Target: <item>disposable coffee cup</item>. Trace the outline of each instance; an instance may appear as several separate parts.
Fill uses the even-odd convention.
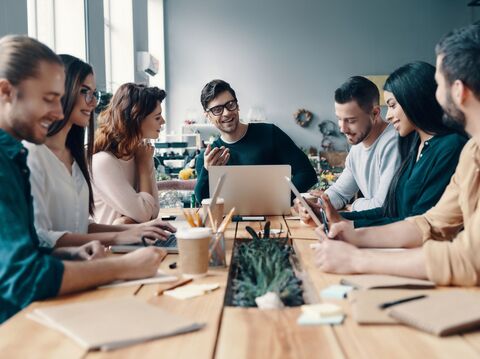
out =
[[[211,229],[206,227],[197,227],[193,228],[183,229],[176,232],[177,241],[179,253],[179,264],[182,275],[187,278],[197,278],[205,276],[207,274],[209,261],[209,245],[212,234]]]
[[[221,223],[223,219],[224,209],[224,199],[222,198],[217,198],[215,207],[213,208],[212,212],[212,216],[216,226],[214,227],[218,228],[218,227]],[[211,203],[211,198],[207,198],[202,200],[201,205],[202,203],[202,212],[205,219],[206,217],[205,225],[208,227],[213,228],[213,224],[210,222],[210,218],[208,216],[208,208],[210,207]]]

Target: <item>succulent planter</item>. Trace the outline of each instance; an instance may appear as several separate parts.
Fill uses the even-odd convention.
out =
[[[298,306],[304,304],[302,282],[295,275],[291,258],[294,254],[293,248],[289,242],[288,238],[269,238],[269,225],[267,221],[264,238],[260,238],[254,231],[248,229],[253,238],[235,240],[233,249],[225,298],[225,306],[250,307],[257,307],[255,299],[262,296],[268,292],[272,292],[277,294],[284,306]]]

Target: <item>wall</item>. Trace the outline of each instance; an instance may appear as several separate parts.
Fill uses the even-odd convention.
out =
[[[434,45],[444,33],[453,28],[467,24],[479,17],[466,6],[467,0],[371,0],[367,1],[349,0],[328,1],[324,0],[241,0],[165,0],[166,67],[167,79],[167,120],[170,129],[179,130],[188,111],[201,113],[199,98],[203,85],[212,79],[219,78],[229,81],[237,93],[242,117],[253,106],[263,107],[268,121],[276,123],[292,137],[297,144],[319,146],[321,138],[317,125],[323,119],[335,120],[333,109],[333,92],[348,76],[359,74],[387,74],[409,61],[422,60],[434,63]],[[314,122],[306,129],[295,124],[292,114],[302,106],[315,114]]]

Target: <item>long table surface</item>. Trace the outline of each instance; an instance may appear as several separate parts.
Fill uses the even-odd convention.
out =
[[[203,296],[187,300],[179,300],[166,296],[155,296],[156,290],[169,284],[153,284],[92,290],[48,300],[35,302],[0,326],[0,358],[148,358],[152,357],[175,358],[316,358],[469,358],[480,358],[480,332],[441,338],[401,325],[359,325],[352,319],[350,306],[347,300],[332,301],[342,306],[347,315],[343,325],[301,326],[295,324],[300,312],[300,308],[290,308],[279,310],[259,310],[255,308],[223,307],[229,267],[220,269],[210,269],[207,277],[196,279],[195,283],[220,283],[220,289]],[[88,352],[63,334],[43,326],[27,318],[27,313],[38,307],[123,296],[135,296],[169,311],[193,320],[206,323],[204,328],[196,332],[151,341],[108,352]],[[280,229],[290,237],[305,276],[304,283],[310,293],[309,299],[314,302],[320,301],[319,292],[327,286],[339,283],[341,276],[322,273],[315,267],[310,244],[316,239],[312,229],[302,224],[297,220],[276,216],[268,218],[273,229]],[[230,225],[226,232],[227,264],[229,264],[234,238],[249,237],[245,229],[248,224],[257,231],[264,227],[264,222],[238,222]],[[169,264],[177,260],[177,255],[169,254],[159,267],[169,273],[177,274],[177,269],[169,270]]]

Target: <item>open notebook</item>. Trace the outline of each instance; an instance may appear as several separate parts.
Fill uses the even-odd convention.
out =
[[[435,284],[430,281],[410,278],[386,275],[377,275],[364,274],[360,275],[354,275],[344,276],[341,280],[341,284],[353,286],[357,289],[393,288],[416,289],[423,289],[434,288]]]
[[[435,290],[420,290],[422,291],[407,289],[370,289],[368,290],[353,290],[348,293],[348,299],[351,304],[352,312],[352,316],[355,321],[360,324],[398,324],[398,321],[388,315],[388,311],[380,308],[379,306],[384,303],[395,301],[419,295],[428,295]]]
[[[179,334],[197,330],[202,328],[204,324],[196,323],[138,299],[131,297],[127,297],[60,305],[35,309],[28,317],[44,325],[62,332],[84,347],[89,350],[110,350],[150,340]]]
[[[480,327],[480,293],[470,291],[453,290],[429,294],[428,297],[405,303],[394,306],[389,312],[389,315],[400,322],[439,336],[445,336],[459,333]]]

